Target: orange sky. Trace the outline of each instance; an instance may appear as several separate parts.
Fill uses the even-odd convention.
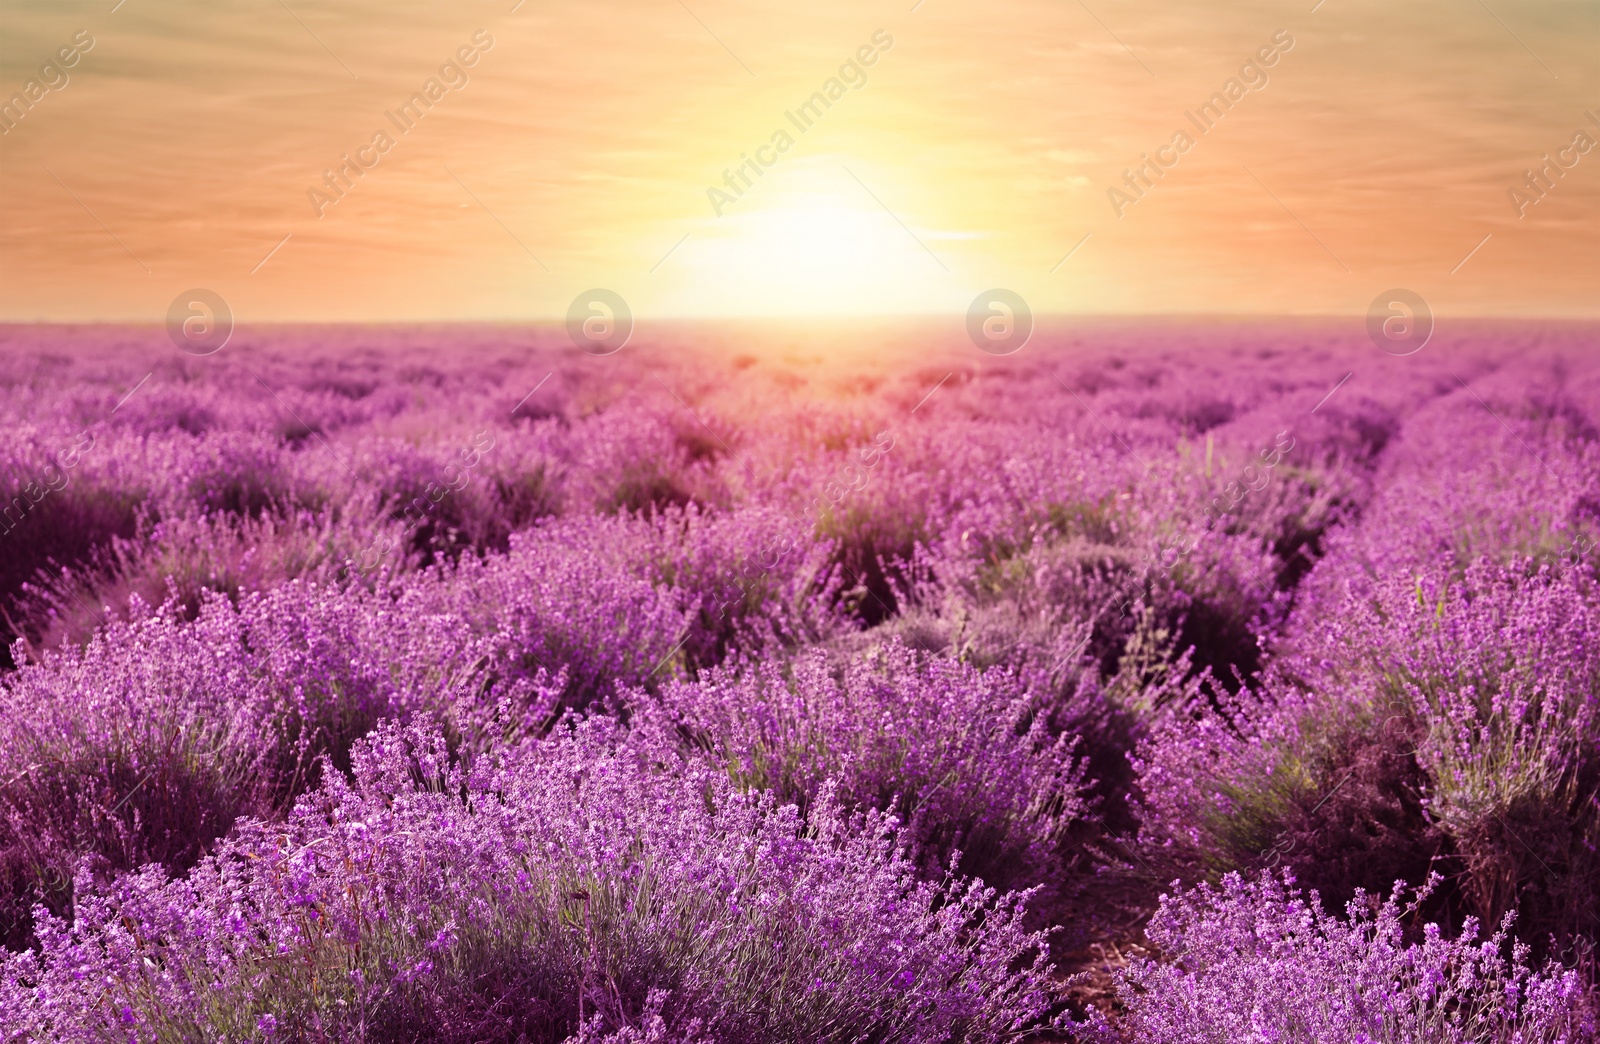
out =
[[[1574,0],[1305,0],[1265,2],[1070,0],[755,3],[724,0],[409,2],[402,0],[48,0],[0,0],[0,94],[44,91],[0,136],[0,320],[161,320],[176,293],[199,285],[223,294],[240,320],[517,319],[562,315],[577,292],[600,285],[622,293],[637,316],[961,312],[980,290],[1011,287],[1040,312],[1362,313],[1380,290],[1418,290],[1440,314],[1600,315],[1600,153],[1569,149],[1580,129],[1599,136],[1600,4]],[[1265,77],[1204,134],[1187,118],[1265,47],[1274,47]],[[1194,141],[1135,202],[1115,206],[1107,191],[1183,129]],[[707,198],[709,189],[783,129],[793,141],[737,200]],[[383,130],[393,143],[333,204],[323,174]],[[862,52],[838,99],[804,131],[785,117]],[[434,78],[442,97],[405,133],[384,117]],[[1534,202],[1524,172],[1565,148],[1572,165]],[[63,70],[40,69],[85,30],[94,44]],[[468,47],[464,82],[441,65]]]

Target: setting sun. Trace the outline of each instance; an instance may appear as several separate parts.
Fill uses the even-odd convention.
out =
[[[934,251],[954,234],[918,227],[910,216],[898,217],[882,206],[841,156],[806,157],[770,171],[739,208],[697,224],[659,270],[682,314],[902,314],[958,310],[966,305],[955,279]]]

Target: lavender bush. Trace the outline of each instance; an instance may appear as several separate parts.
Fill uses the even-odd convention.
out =
[[[533,747],[492,750],[471,764],[452,762],[439,735],[386,724],[356,750],[351,779],[333,773],[281,823],[250,822],[184,879],[173,881],[154,868],[81,898],[72,925],[44,915],[40,950],[6,957],[0,984],[10,1030],[59,1040],[398,1039],[425,1025],[429,1040],[704,1040],[1011,1040],[1046,1017],[1049,999],[1039,936],[1019,927],[1015,898],[954,880],[920,882],[904,857],[896,821],[874,813],[846,815],[825,791],[805,821],[770,795],[742,793],[721,773],[681,761],[673,751],[624,738],[613,721],[574,723]]]
[[[1218,889],[1207,886],[1176,896],[1164,896],[1147,932],[1163,960],[1136,959],[1118,986],[1128,1011],[1125,1039],[1156,1044],[1231,1044],[1238,1041],[1313,1042],[1320,1044],[1513,1044],[1553,1044],[1592,1039],[1594,1018],[1583,1003],[1585,988],[1574,971],[1530,969],[1525,947],[1513,945],[1504,929],[1483,940],[1472,922],[1454,939],[1443,938],[1436,924],[1425,925],[1419,940],[1410,943],[1405,922],[1412,911],[1396,895],[1380,903],[1358,893],[1342,918],[1324,911],[1317,898],[1292,890],[1293,880],[1265,874],[1255,882],[1230,874]]]
[[[659,699],[665,720],[710,754],[738,784],[808,809],[824,791],[850,807],[881,810],[907,824],[915,858],[936,878],[953,864],[960,872],[1008,889],[1057,880],[1060,843],[1070,826],[1087,815],[1082,766],[1074,756],[1075,737],[1050,734],[1042,707],[1013,678],[997,670],[981,673],[948,660],[931,659],[893,643],[837,664],[818,651],[801,659],[784,672],[771,664],[739,676],[721,671],[697,683],[668,686]]]

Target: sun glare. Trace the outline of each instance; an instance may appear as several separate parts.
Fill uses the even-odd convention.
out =
[[[683,313],[761,314],[882,314],[947,311],[961,307],[955,277],[943,267],[951,260],[938,258],[924,246],[951,237],[920,228],[912,213],[892,214],[837,159],[809,158],[769,173],[760,185],[723,214],[693,231],[677,260],[674,302]]]

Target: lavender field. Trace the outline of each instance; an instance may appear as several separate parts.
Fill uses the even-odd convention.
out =
[[[1600,891],[1600,327],[1552,322],[1446,324],[1417,355],[1384,356],[1352,322],[1100,321],[1040,331],[1023,352],[999,359],[930,333],[679,329],[591,358],[550,330],[495,326],[243,330],[217,355],[188,357],[150,328],[0,328],[0,936],[0,1041],[1085,1042],[1140,1044],[1550,1044],[1595,1039]]]

